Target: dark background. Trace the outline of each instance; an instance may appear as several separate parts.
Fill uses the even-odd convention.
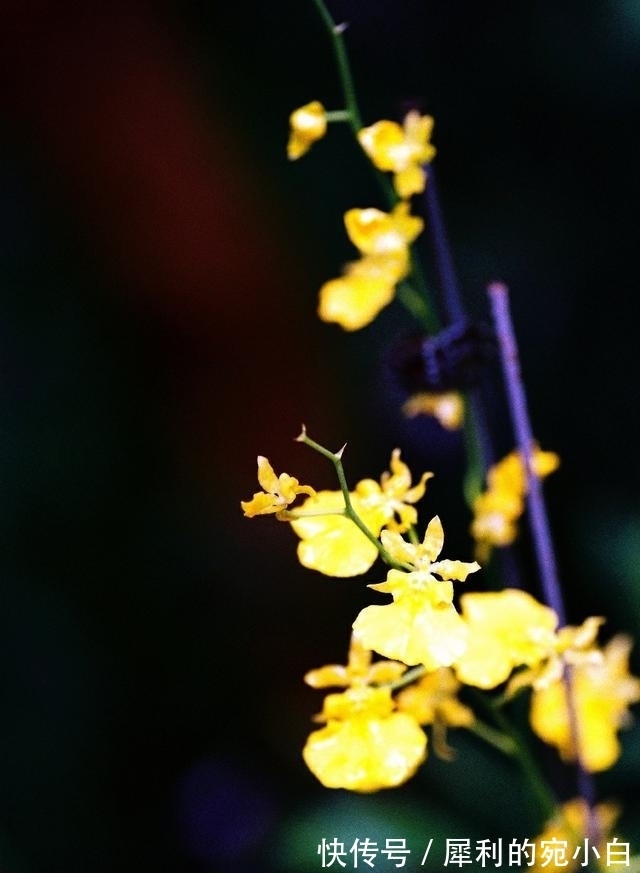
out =
[[[332,448],[349,441],[345,462],[351,480],[380,474],[397,444],[415,471],[434,470],[424,512],[443,516],[447,557],[469,559],[468,518],[460,494],[462,443],[431,425],[403,423],[381,363],[412,324],[396,303],[372,326],[350,336],[315,319],[316,289],[352,255],[340,219],[349,206],[384,205],[346,128],[337,127],[299,163],[285,161],[288,114],[312,98],[339,109],[340,93],[331,47],[310,0],[248,4],[116,2],[109,5],[5,2],[0,21],[2,132],[0,152],[2,607],[0,611],[0,867],[3,872],[316,870],[320,839],[406,837],[418,862],[430,837],[532,837],[540,824],[514,769],[468,738],[453,736],[462,761],[449,766],[433,759],[407,787],[366,798],[321,789],[299,756],[321,700],[301,683],[306,669],[345,658],[349,623],[370,595],[359,581],[330,580],[298,567],[293,533],[270,519],[243,520],[238,504],[255,491],[255,455],[320,487],[336,487],[326,463],[292,440],[304,421],[314,437]],[[436,173],[464,298],[473,315],[486,316],[484,289],[496,277],[509,283],[534,429],[544,447],[558,451],[563,463],[546,487],[570,621],[604,613],[608,631],[637,633],[640,598],[638,355],[636,302],[640,8],[632,0],[496,3],[328,0],[334,18],[351,22],[346,36],[365,122],[398,117],[405,100],[416,100],[435,117]],[[623,834],[639,840],[640,733],[630,730],[621,763],[598,780],[598,793],[627,803]],[[498,376],[491,406],[497,444],[506,451],[512,444]]]

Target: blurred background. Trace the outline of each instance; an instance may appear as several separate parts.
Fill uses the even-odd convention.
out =
[[[432,836],[441,851],[446,837],[532,837],[541,824],[514,769],[468,737],[453,735],[458,764],[430,760],[410,784],[396,791],[360,797],[321,788],[299,757],[322,697],[301,682],[309,668],[345,659],[350,621],[371,596],[361,581],[328,580],[297,565],[293,532],[269,519],[245,520],[238,505],[256,490],[256,454],[317,487],[335,487],[331,468],[293,440],[302,423],[329,448],[349,442],[345,462],[350,479],[381,475],[396,444],[415,471],[434,470],[423,511],[444,518],[447,557],[471,559],[467,512],[459,496],[463,444],[431,423],[403,421],[385,372],[394,344],[414,328],[396,303],[373,325],[351,336],[315,318],[317,288],[353,256],[341,223],[346,208],[379,204],[377,189],[346,128],[337,127],[302,160],[290,165],[285,154],[289,112],[312,98],[338,109],[342,103],[331,47],[311,0],[242,4],[117,0],[109,5],[7,0],[1,11],[0,318],[2,605],[0,612],[0,867],[2,873],[317,870],[321,839],[406,838],[415,862]],[[604,613],[607,632],[638,632],[640,609],[640,485],[636,300],[640,7],[637,0],[480,4],[418,0],[327,0],[335,20],[349,22],[346,38],[365,122],[397,117],[408,100],[434,116],[439,190],[462,289],[471,314],[486,318],[485,286],[498,277],[509,284],[534,428],[543,447],[559,452],[563,464],[546,486],[570,621]],[[597,780],[600,794],[627,804],[620,834],[639,842],[640,730],[625,731],[620,764]],[[507,451],[512,444],[498,374],[492,411],[497,443]],[[425,247],[425,273],[433,282],[433,264]]]

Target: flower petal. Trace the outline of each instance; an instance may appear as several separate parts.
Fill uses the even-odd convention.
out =
[[[426,757],[427,738],[414,719],[405,713],[394,713],[382,720],[363,715],[344,721],[334,721],[309,736],[303,751],[304,762],[326,788],[338,788],[367,793],[402,784],[410,778]]]

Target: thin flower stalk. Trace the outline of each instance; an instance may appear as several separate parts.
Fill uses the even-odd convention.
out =
[[[401,570],[411,569],[410,566],[394,559],[385,548],[380,540],[366,525],[355,510],[353,506],[342,462],[342,454],[346,444],[337,452],[332,452],[308,436],[304,425],[301,432],[295,440],[308,446],[331,461],[334,466],[344,501],[344,516],[350,519],[376,548],[382,560],[390,567]]]
[[[348,121],[357,142],[357,134],[363,127],[355,86],[343,35],[347,25],[335,23],[323,0],[313,0],[327,31],[332,44],[345,105],[345,110],[337,110],[327,113],[327,120]],[[436,332],[439,328],[439,320],[433,307],[427,303],[426,283],[421,264],[412,247],[411,256],[411,275],[423,293],[417,290],[410,281],[406,280],[399,283],[397,290],[398,298],[412,316],[430,332]],[[396,205],[400,200],[387,176],[372,167],[389,208]]]
[[[329,12],[323,0],[312,0],[331,38],[346,108],[345,116],[339,120],[348,120],[354,133],[358,132],[363,126],[348,56],[344,43],[343,34],[346,24],[336,24]]]

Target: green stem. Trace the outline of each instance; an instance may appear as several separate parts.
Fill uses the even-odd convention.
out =
[[[333,110],[325,112],[325,118],[327,122],[346,122],[350,123],[351,119],[351,116],[348,110]]]
[[[421,294],[408,281],[403,281],[398,284],[396,291],[398,299],[415,318],[419,322],[430,332],[437,332],[437,327],[432,309],[425,302],[425,295]],[[415,258],[413,262],[415,266]],[[414,268],[414,276],[416,272]],[[420,281],[419,284],[424,285]]]
[[[323,0],[313,0],[315,5],[331,39],[337,65],[346,108],[349,114],[349,120],[355,135],[363,127],[350,65],[344,42],[343,35],[344,26],[336,25]]]
[[[346,25],[336,25],[323,0],[313,0],[331,40],[336,62],[339,79],[343,94],[345,106],[344,117],[339,117],[337,112],[326,113],[328,120],[333,120],[332,116],[340,120],[348,121],[358,144],[357,134],[364,127],[362,119],[350,64],[343,36]],[[376,176],[390,209],[397,203],[399,199],[388,177],[374,168]]]
[[[334,52],[346,110],[327,113],[328,120],[348,121],[356,138],[363,125],[349,60],[343,37],[345,25],[336,25],[323,0],[313,0],[331,40]],[[428,305],[429,295],[425,279],[420,262],[415,252],[415,248],[411,246],[412,255],[411,260],[412,274],[422,291],[422,296],[404,281],[397,287],[398,298],[412,316],[430,332],[437,332],[439,324],[433,308]],[[389,209],[393,208],[400,200],[388,176],[373,167],[375,175],[381,188]],[[372,166],[368,154],[367,161]]]
[[[478,423],[478,411],[476,407],[476,399],[471,391],[467,391],[465,398],[464,428],[463,428],[467,465],[463,487],[465,500],[468,506],[472,507],[477,496],[482,492],[485,478],[485,471],[491,462],[483,450]]]
[[[499,730],[476,718],[472,724],[466,727],[471,732],[507,756],[516,757],[518,753],[517,743],[511,736]],[[395,692],[415,682],[428,672],[422,664],[409,669],[397,679],[384,685]]]
[[[405,571],[410,571],[414,569],[411,565],[396,561],[384,547],[376,535],[370,530],[357,513],[353,506],[349,489],[341,459],[345,446],[335,453],[327,449],[309,437],[304,427],[296,440],[305,444],[330,460],[335,468],[345,505],[343,515],[351,520],[366,537],[376,548],[383,561],[392,568]]]
[[[397,679],[385,685],[394,692],[416,681],[426,674],[426,668],[422,665],[417,665],[409,669]]]
[[[512,755],[517,762],[531,789],[533,795],[537,800],[543,818],[545,822],[552,818],[558,809],[558,802],[529,747],[519,732],[496,703],[491,701],[479,693],[473,696],[483,707],[489,711],[500,732],[510,738],[513,744],[513,750]]]
[[[518,753],[518,747],[516,742],[511,735],[506,734],[499,730],[478,719],[466,728],[481,739],[502,753],[510,757],[517,757]]]

